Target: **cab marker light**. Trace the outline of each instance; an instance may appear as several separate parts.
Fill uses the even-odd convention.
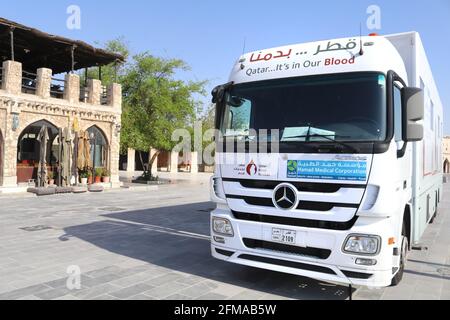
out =
[[[380,188],[379,186],[373,185],[368,185],[367,187],[365,199],[362,208],[363,211],[368,211],[372,209],[375,205],[378,199]]]

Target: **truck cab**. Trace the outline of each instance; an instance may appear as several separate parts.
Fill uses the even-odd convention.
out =
[[[433,219],[434,211],[423,220],[424,192],[432,195],[436,203],[428,211],[436,210],[442,183],[442,172],[435,171],[426,190],[422,189],[426,178],[418,168],[424,165],[423,142],[428,123],[424,122],[425,90],[418,85],[416,71],[420,69],[415,55],[406,58],[394,37],[372,36],[357,38],[347,38],[287,46],[243,54],[233,67],[229,83],[216,87],[213,92],[213,100],[216,104],[216,170],[211,182],[211,197],[218,207],[211,213],[212,255],[224,261],[293,274],[336,283],[376,287],[383,287],[400,283],[411,244],[418,243],[426,225]],[[434,108],[431,123],[441,126],[442,108]],[[419,37],[415,32],[396,38],[404,41],[405,37]],[[436,97],[434,107],[441,101]],[[418,49],[415,42],[410,49]],[[435,144],[440,136],[435,134]]]

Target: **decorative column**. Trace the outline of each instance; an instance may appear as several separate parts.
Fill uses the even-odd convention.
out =
[[[11,94],[18,95],[21,93],[22,87],[22,64],[18,62],[12,61],[3,61],[2,89]]]
[[[20,114],[21,112],[19,103],[14,99],[12,99],[7,102],[6,119],[3,135],[3,147],[4,151],[3,164],[3,179],[2,192],[7,192],[8,187],[12,190],[17,187],[17,142],[20,126]],[[22,77],[22,64],[14,61],[4,61],[3,64],[2,89],[8,93],[14,95],[21,95]]]
[[[127,153],[127,168],[126,170],[128,174],[134,174],[135,170],[135,158],[136,152],[134,149],[130,148],[128,148]]]
[[[114,84],[109,85],[107,89],[107,100],[108,106],[121,110],[122,106],[122,88],[120,84],[112,83]]]
[[[174,151],[170,152],[170,172],[173,173],[178,173],[178,167],[179,157],[179,153],[177,152],[172,152]]]
[[[47,68],[41,68],[37,70],[37,79],[36,94],[40,97],[45,99],[50,97],[50,90],[52,74],[52,70]]]
[[[120,182],[119,173],[120,151],[120,122],[113,122],[111,125],[111,129],[112,135],[111,133],[110,157],[110,164],[109,166],[111,174],[111,184],[113,188],[119,187],[123,184]]]
[[[89,79],[88,82],[88,103],[94,105],[100,105],[101,103],[100,99],[101,95],[101,81],[96,79]]]
[[[64,99],[72,103],[77,103],[79,102],[80,94],[80,79],[78,75],[76,74],[66,74],[65,78]]]
[[[191,170],[190,172],[195,174],[198,173],[198,152],[191,152]]]
[[[3,146],[4,150],[3,167],[3,188],[2,192],[16,192],[14,190],[17,186],[17,148],[19,135],[23,129],[23,125],[21,122],[21,113],[20,104],[13,99],[8,102],[6,116],[6,121],[5,132],[3,132],[4,145]]]

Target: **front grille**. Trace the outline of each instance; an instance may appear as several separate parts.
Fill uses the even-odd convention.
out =
[[[367,185],[320,183],[309,183],[288,181],[302,194],[297,195],[302,198],[297,207],[295,214],[286,212],[286,216],[282,217],[269,215],[269,209],[276,208],[273,202],[273,196],[270,192],[276,189],[284,181],[245,180],[239,179],[224,178],[224,190],[235,218],[241,220],[300,227],[344,231],[350,230],[355,224],[358,219],[356,215],[363,197],[364,191]],[[345,222],[323,221],[320,216],[325,212],[330,214],[330,220],[335,220],[334,217],[340,214],[344,214],[350,219],[349,215],[353,214],[351,220]],[[311,220],[305,219],[302,215],[302,211],[315,212],[320,220]],[[249,205],[256,207],[264,214],[251,213],[247,212],[255,210],[247,210]],[[341,190],[342,194],[335,194]],[[318,197],[318,193],[323,195]],[[263,192],[261,189],[268,190]]]
[[[287,267],[297,269],[310,271],[327,274],[336,275],[336,273],[331,269],[325,267],[296,262],[283,260],[264,257],[246,254],[243,254],[238,257],[241,259],[258,262]]]
[[[293,182],[289,181],[289,183],[296,187],[299,191],[303,192],[326,193],[336,193],[342,188],[364,189],[367,186],[363,185],[335,184],[323,183],[313,183],[297,182]],[[272,190],[276,188],[279,184],[284,183],[279,181],[271,181],[249,180],[238,180],[234,179],[224,178],[223,181],[226,182],[239,182],[243,188],[262,189],[267,189]]]
[[[360,279],[365,280],[370,279],[373,275],[374,274],[369,274],[356,272],[348,271],[342,271],[342,272],[346,277],[354,279]]]
[[[300,201],[297,209],[300,210],[315,211],[324,212],[331,211],[332,209],[337,207],[342,208],[353,208],[358,209],[360,204],[346,204],[338,203],[318,202],[304,201]],[[275,207],[272,199],[268,198],[262,198],[243,196],[225,195],[229,199],[240,199],[244,200],[247,204],[256,206]]]
[[[351,229],[355,224],[358,219],[357,215],[351,220],[347,222],[336,222],[313,220],[299,219],[295,218],[264,215],[255,214],[232,211],[234,217],[239,220],[258,222],[290,226],[302,227],[309,228],[322,229],[342,231],[347,231]]]
[[[331,254],[331,250],[322,249],[316,248],[305,248],[277,243],[259,240],[253,239],[243,238],[244,245],[248,248],[253,249],[258,249],[267,250],[285,253],[311,257],[326,260],[324,259],[328,259]]]

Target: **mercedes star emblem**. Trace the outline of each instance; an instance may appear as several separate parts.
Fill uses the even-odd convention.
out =
[[[291,210],[297,208],[298,204],[297,189],[293,185],[289,184],[281,184],[275,188],[273,195],[273,202],[276,208],[284,210]]]

